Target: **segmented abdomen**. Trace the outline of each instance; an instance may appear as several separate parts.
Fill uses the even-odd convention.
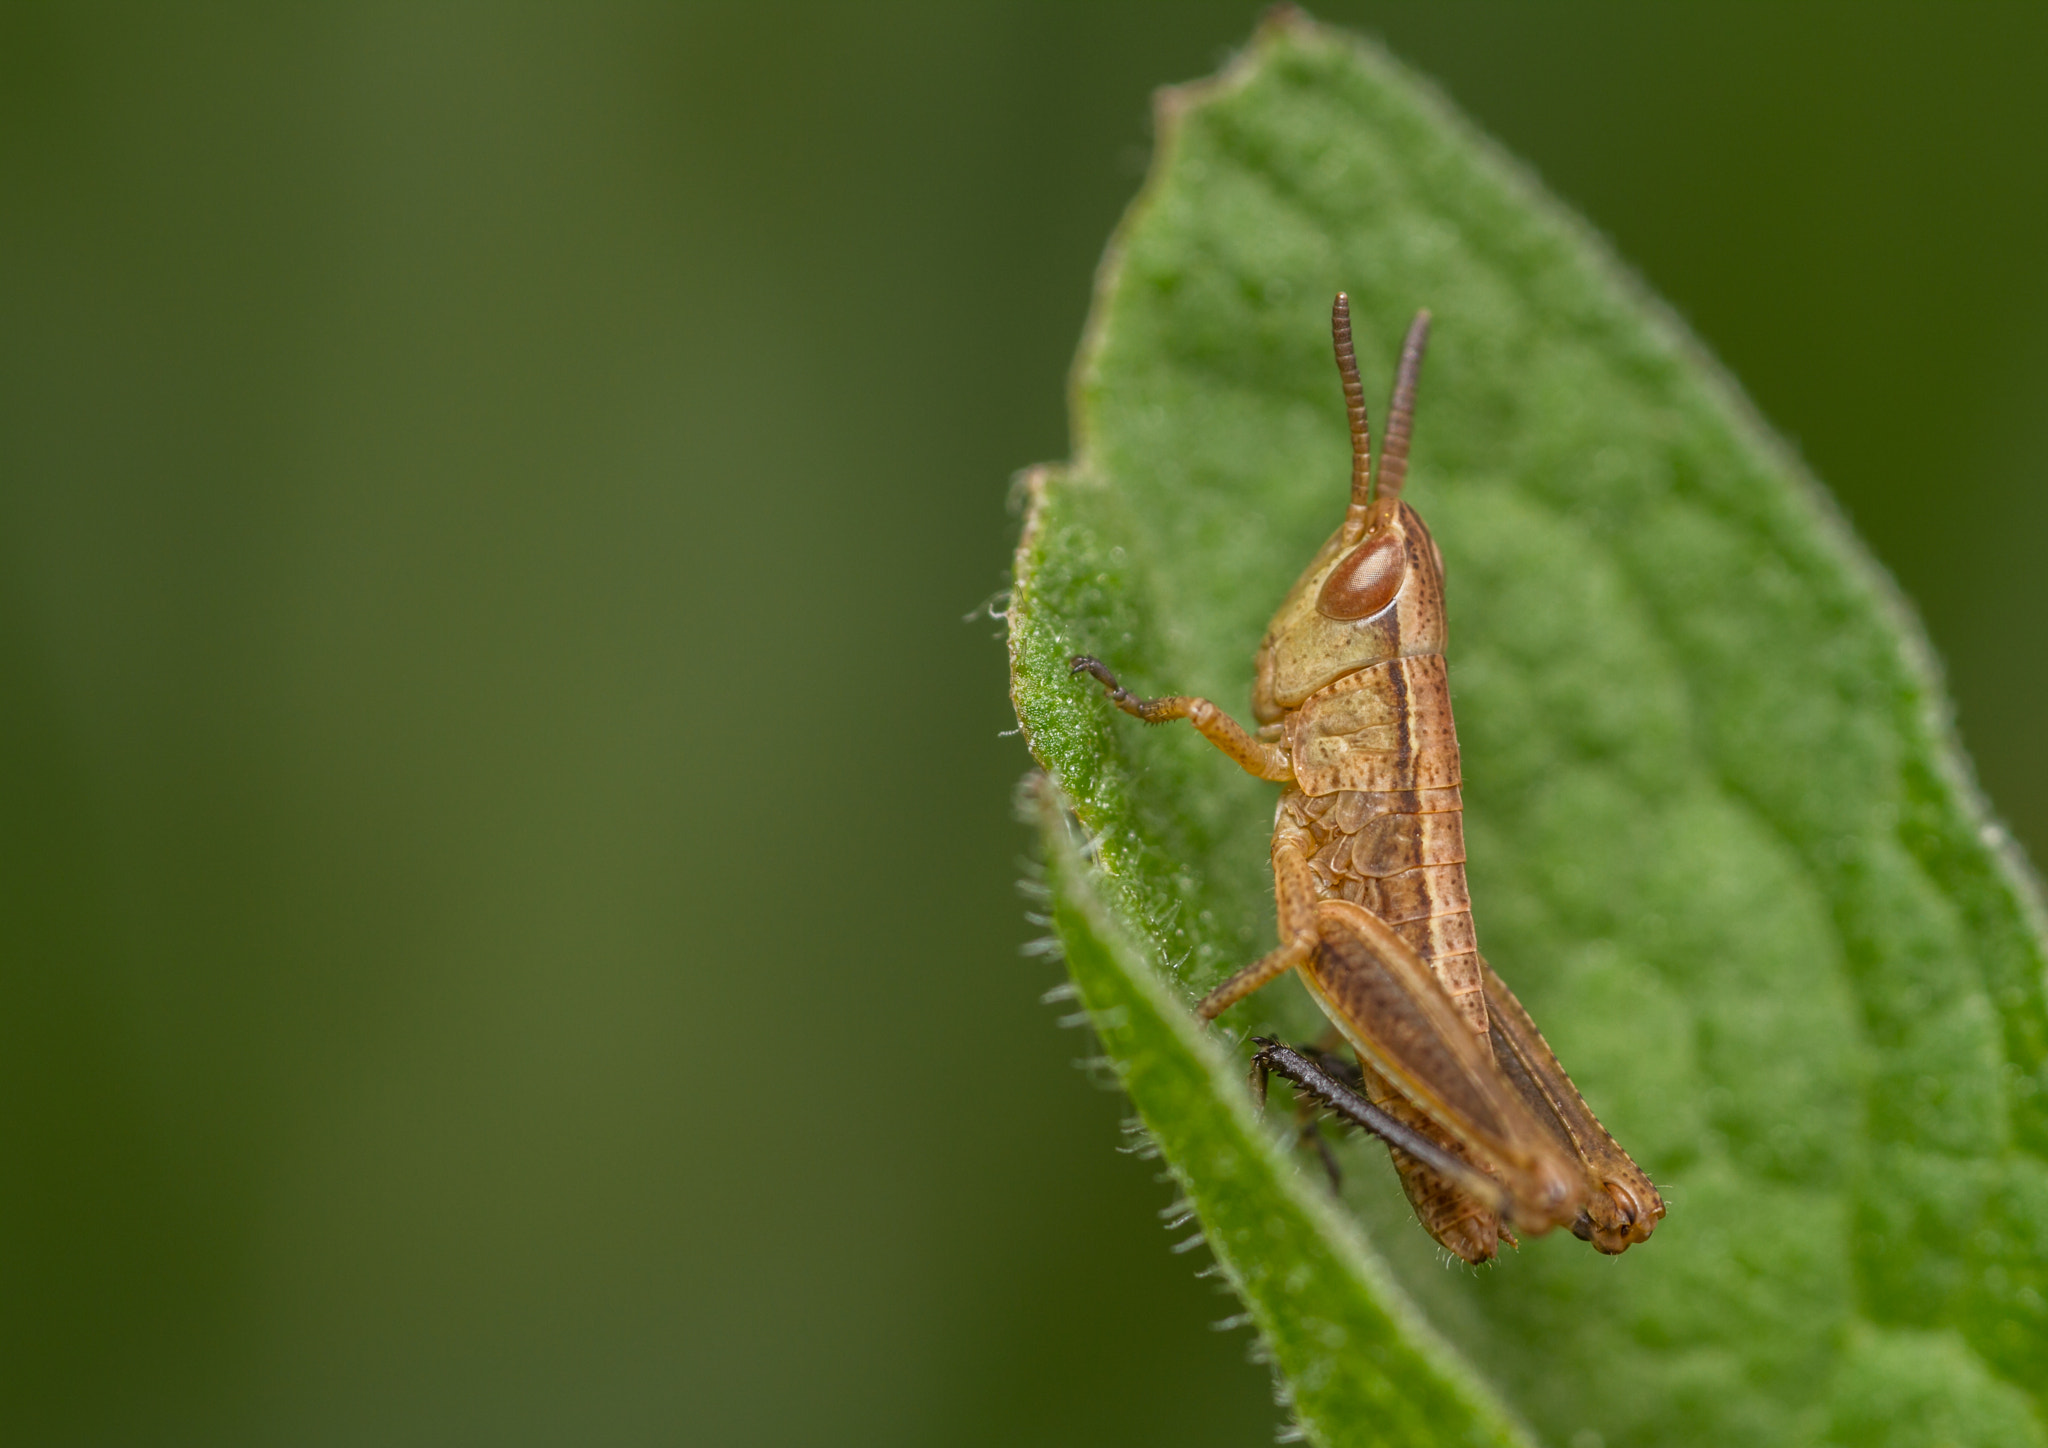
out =
[[[1297,782],[1282,800],[1282,808],[1316,843],[1310,863],[1322,895],[1353,901],[1374,912],[1422,956],[1480,1038],[1489,1036],[1465,873],[1460,764],[1442,655],[1433,654],[1393,659],[1343,677],[1304,702],[1286,721]]]
[[[1465,874],[1460,790],[1454,787],[1419,791],[1344,791],[1316,797],[1291,790],[1282,805],[1317,845],[1309,863],[1322,895],[1358,903],[1382,919],[1427,962],[1476,1034],[1485,1039],[1488,1028]]]

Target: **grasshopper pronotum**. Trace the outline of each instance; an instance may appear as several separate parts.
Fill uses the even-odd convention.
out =
[[[1591,1113],[1518,1001],[1477,952],[1465,882],[1460,763],[1446,682],[1442,557],[1418,514],[1403,498],[1415,389],[1430,318],[1419,312],[1403,345],[1376,482],[1346,296],[1337,294],[1331,321],[1353,444],[1350,502],[1342,524],[1308,565],[1273,618],[1256,655],[1255,735],[1205,698],[1133,698],[1097,659],[1077,655],[1071,666],[1100,680],[1119,709],[1151,724],[1184,718],[1249,773],[1284,785],[1271,849],[1281,946],[1212,989],[1197,1006],[1205,1020],[1294,969],[1359,1058],[1365,1094],[1305,1054],[1266,1040],[1253,1060],[1261,1082],[1269,1071],[1386,1141],[1417,1217],[1438,1242],[1470,1263],[1491,1260],[1512,1227],[1537,1235],[1563,1225],[1607,1254],[1647,1239],[1666,1209],[1652,1184]]]

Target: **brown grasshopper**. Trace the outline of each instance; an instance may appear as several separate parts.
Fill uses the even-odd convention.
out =
[[[1464,865],[1460,761],[1447,685],[1442,557],[1418,514],[1403,499],[1417,377],[1430,324],[1427,311],[1414,318],[1400,359],[1376,484],[1346,295],[1336,296],[1331,323],[1353,442],[1350,502],[1342,524],[1317,553],[1277,611],[1256,654],[1255,735],[1206,698],[1135,699],[1097,659],[1076,655],[1071,668],[1095,676],[1119,709],[1151,724],[1183,718],[1249,773],[1283,785],[1271,849],[1281,946],[1212,989],[1196,1007],[1205,1020],[1294,969],[1360,1061],[1364,1094],[1312,1057],[1264,1039],[1254,1060],[1260,1082],[1271,1071],[1385,1141],[1420,1222],[1439,1243],[1470,1263],[1493,1259],[1499,1242],[1564,1226],[1608,1254],[1648,1238],[1666,1209],[1654,1186],[1594,1117],[1521,1005],[1476,950]]]

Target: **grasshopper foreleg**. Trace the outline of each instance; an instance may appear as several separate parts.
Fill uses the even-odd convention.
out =
[[[1266,780],[1285,783],[1294,779],[1291,757],[1285,747],[1257,739],[1218,706],[1203,697],[1168,696],[1157,699],[1141,699],[1125,691],[1105,664],[1091,656],[1077,655],[1069,660],[1072,673],[1088,673],[1104,686],[1111,702],[1122,711],[1151,725],[1186,718],[1211,743],[1249,773]]]

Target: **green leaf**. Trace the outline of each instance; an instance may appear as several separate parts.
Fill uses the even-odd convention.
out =
[[[1076,461],[1034,476],[1009,617],[1017,714],[1052,782],[1038,790],[1060,937],[1106,1050],[1263,1337],[1309,1437],[1322,1444],[1513,1440],[1515,1418],[1557,1444],[2048,1444],[2048,1023],[2039,914],[2024,866],[1974,795],[1918,628],[1814,486],[1702,352],[1584,228],[1410,74],[1364,42],[1283,15],[1216,81],[1164,93],[1153,174],[1111,247],[1075,380]],[[1350,291],[1369,398],[1384,397],[1401,331],[1419,305],[1436,313],[1408,492],[1445,556],[1475,918],[1488,956],[1524,999],[1591,1102],[1665,1191],[1671,1212],[1651,1241],[1614,1260],[1556,1233],[1482,1271],[1450,1270],[1408,1215],[1380,1149],[1347,1145],[1345,1204],[1279,1145],[1286,1119],[1256,1124],[1231,1043],[1257,1027],[1313,1035],[1314,1008],[1286,981],[1203,1029],[1181,1003],[1273,943],[1267,840],[1274,797],[1181,726],[1145,729],[1066,674],[1069,653],[1102,655],[1139,693],[1204,693],[1247,718],[1251,652],[1283,591],[1342,512],[1349,452],[1326,332],[1329,300]]]

